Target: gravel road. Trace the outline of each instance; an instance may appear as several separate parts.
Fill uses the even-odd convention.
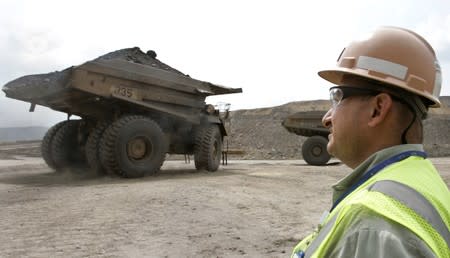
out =
[[[183,161],[167,161],[158,175],[137,179],[127,179],[93,176],[84,171],[67,171],[57,174],[47,167],[40,158],[13,157],[15,158],[0,160],[0,224],[2,231],[0,238],[0,257],[249,257],[288,257],[297,241],[311,231],[325,209],[330,206],[330,186],[350,171],[347,167],[336,162],[329,166],[319,167],[308,166],[301,160],[266,161],[232,160],[215,173],[196,172],[193,163],[187,164]],[[447,184],[450,185],[450,158],[432,158]]]

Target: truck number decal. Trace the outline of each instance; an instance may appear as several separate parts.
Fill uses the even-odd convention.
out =
[[[132,98],[134,96],[134,92],[132,88],[129,88],[121,86],[116,86],[113,92],[113,94],[118,95],[129,98]]]

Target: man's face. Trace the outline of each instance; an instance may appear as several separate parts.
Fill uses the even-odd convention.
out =
[[[366,126],[365,119],[368,114],[367,103],[367,97],[359,96],[353,96],[341,100],[340,103],[332,107],[323,117],[322,122],[325,127],[329,128],[330,132],[328,138],[329,142],[327,146],[327,151],[332,155],[336,157],[346,164],[352,167],[352,164],[358,160],[363,152],[366,143],[363,136],[366,131],[365,124]]]

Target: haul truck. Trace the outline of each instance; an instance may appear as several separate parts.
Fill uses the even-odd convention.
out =
[[[113,174],[133,178],[157,172],[163,164],[166,154],[193,154],[196,168],[214,172],[219,168],[224,136],[228,135],[221,114],[214,106],[204,103],[207,96],[242,92],[242,88],[230,88],[195,79],[159,61],[154,51],[143,52],[136,47],[112,52],[77,66],[70,67],[62,71],[21,77],[4,85],[3,90],[8,97],[31,103],[30,111],[34,111],[35,105],[41,105],[68,114],[68,119],[52,126],[44,136],[41,148],[43,158],[48,166],[58,171],[67,168],[88,165],[94,172]],[[76,115],[81,119],[70,119],[71,115]]]
[[[327,150],[329,130],[322,125],[322,117],[325,115],[326,111],[304,111],[292,114],[282,121],[282,126],[290,132],[302,136],[308,137],[302,145],[302,152],[303,158],[309,165],[325,165],[329,161],[331,157]]]

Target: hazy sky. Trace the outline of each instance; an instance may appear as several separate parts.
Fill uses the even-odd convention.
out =
[[[237,0],[216,1],[210,0],[118,1],[76,0],[38,0],[0,0],[0,87],[9,81],[23,75],[49,72],[63,69],[117,49],[137,46],[145,51],[151,49],[156,51],[160,60],[195,78],[231,87],[241,87],[245,93],[219,96],[206,99],[208,103],[214,104],[220,101],[230,102],[232,110],[272,106],[299,100],[327,99],[329,83],[317,77],[317,71],[334,65],[339,53],[351,40],[362,37],[379,26],[387,25],[404,27],[416,31],[427,39],[435,49],[443,71],[443,85],[441,95],[450,95],[450,1],[446,0],[359,0],[271,1],[257,0],[253,1]],[[49,126],[65,118],[64,114],[39,106],[33,114],[28,112],[29,104],[7,98],[0,91],[0,127],[39,125]]]

